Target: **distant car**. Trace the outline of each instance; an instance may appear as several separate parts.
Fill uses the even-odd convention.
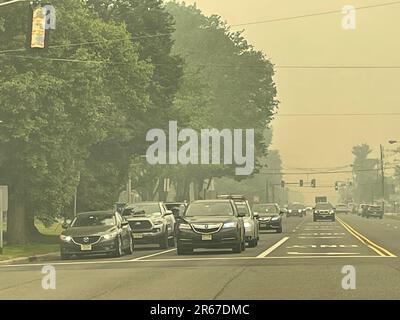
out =
[[[188,207],[184,215],[179,221],[177,235],[177,251],[178,255],[191,254],[195,248],[200,248],[212,249],[223,248],[231,248],[234,253],[239,253],[245,250],[245,230],[243,218],[246,215],[238,212],[234,202],[230,199],[220,199],[216,200],[200,200],[192,202]]]
[[[378,205],[369,205],[365,211],[363,212],[362,217],[370,218],[371,217],[375,217],[381,219],[383,219],[384,214],[382,206]]]
[[[319,220],[326,220],[335,221],[335,210],[331,203],[327,202],[320,202],[315,204],[313,215],[313,221],[315,222]]]
[[[306,215],[306,208],[303,204],[299,203],[293,203],[288,206],[288,209],[286,213],[286,217],[291,217],[293,216],[302,217]]]
[[[99,254],[111,255],[117,257],[122,256],[124,252],[130,255],[133,251],[134,245],[132,240],[131,229],[128,223],[118,212],[106,211],[81,213],[76,216],[70,224],[63,224],[64,231],[60,234],[60,254],[62,260],[68,259],[74,256],[81,256]]]
[[[342,213],[348,214],[349,210],[349,207],[345,204],[338,204],[336,205],[336,209],[335,211],[337,214]]]
[[[245,196],[241,195],[220,195],[217,199],[232,199],[236,206],[238,213],[244,214],[243,218],[245,230],[245,239],[249,246],[250,247],[256,247],[258,243],[259,237],[259,228],[258,221],[250,207],[250,206]]]
[[[282,233],[282,212],[278,204],[274,204],[257,204],[253,206],[253,210],[256,215],[257,213],[259,224],[259,230],[274,230],[278,233]]]
[[[172,211],[166,209],[163,202],[140,202],[132,204],[126,206],[123,212],[123,216],[127,219],[132,230],[132,235],[135,243],[142,244],[158,244],[160,248],[164,249],[175,246],[175,220]]]

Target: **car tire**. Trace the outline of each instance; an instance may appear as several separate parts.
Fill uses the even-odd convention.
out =
[[[185,248],[181,246],[177,245],[177,254],[180,255],[188,255],[193,254],[193,248],[187,248],[187,247]]]
[[[242,251],[242,242],[238,242],[232,249],[232,252],[235,253],[241,253]]]
[[[252,248],[256,247],[257,245],[257,240],[256,238],[252,238],[248,243],[249,247]]]
[[[122,242],[120,237],[117,238],[117,239],[115,252],[113,254],[114,257],[121,257],[123,254],[122,246]]]
[[[160,238],[159,245],[160,249],[167,249],[168,247],[169,238],[168,240],[168,234],[166,231],[165,234]]]
[[[246,243],[244,239],[243,238],[242,247],[242,252],[246,250]]]
[[[282,233],[282,227],[281,227],[277,229],[277,233]]]
[[[171,247],[175,247],[175,238],[173,235],[172,238],[168,239],[168,246]]]
[[[66,254],[60,253],[60,256],[61,260],[67,260],[71,259],[72,256],[68,254]]]

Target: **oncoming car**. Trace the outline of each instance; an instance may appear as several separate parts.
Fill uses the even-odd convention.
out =
[[[288,209],[286,213],[286,217],[289,217],[294,216],[301,217],[305,216],[306,212],[306,208],[303,204],[299,203],[293,203],[288,206]]]
[[[184,214],[180,219],[177,229],[177,251],[178,255],[187,254],[191,254],[193,249],[200,248],[212,249],[223,248],[231,248],[234,253],[239,253],[245,250],[245,231],[243,219],[244,215],[238,212],[234,203],[232,200],[199,200],[191,203]]]
[[[315,205],[314,210],[313,217],[313,221],[315,222],[319,220],[326,220],[335,221],[335,210],[331,203],[327,202],[320,202]]]
[[[160,248],[165,249],[171,246],[175,246],[175,219],[171,211],[166,209],[162,202],[140,202],[126,206],[123,212],[123,216],[127,219],[132,230],[132,235],[135,243],[142,244],[158,244]]]
[[[282,233],[283,228],[282,227],[282,213],[278,204],[257,204],[252,207],[254,212],[258,218],[259,224],[259,230],[274,230],[278,233]]]
[[[68,259],[74,256],[81,256],[95,254],[103,254],[115,256],[122,256],[124,252],[128,254],[133,253],[133,243],[131,235],[131,230],[128,223],[118,212],[106,211],[100,211],[96,212],[79,213],[70,224],[63,224],[64,231],[60,234],[60,254],[62,260]]]

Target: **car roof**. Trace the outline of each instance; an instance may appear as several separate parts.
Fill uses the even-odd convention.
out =
[[[114,211],[110,210],[108,211],[96,211],[86,212],[78,213],[77,216],[94,215],[112,214],[114,214]]]
[[[232,200],[230,199],[212,199],[208,200],[197,200],[192,202],[191,204],[196,203],[231,203]]]

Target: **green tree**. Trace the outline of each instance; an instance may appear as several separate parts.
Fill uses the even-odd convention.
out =
[[[33,222],[35,216],[46,222],[61,214],[70,203],[77,182],[78,172],[84,170],[84,164],[94,146],[108,138],[123,116],[127,107],[120,109],[120,102],[130,100],[130,109],[145,110],[148,100],[147,89],[153,69],[148,63],[139,61],[138,47],[130,42],[130,35],[122,25],[102,21],[94,16],[80,0],[54,0],[52,4],[57,8],[57,29],[51,33],[52,48],[45,52],[24,51],[0,56],[2,68],[0,75],[0,119],[4,121],[0,128],[0,182],[10,186],[10,206],[8,224],[8,243],[25,243],[33,240],[36,234]],[[0,15],[5,31],[0,34],[0,50],[21,48],[25,42],[28,17],[26,4],[0,10]],[[53,58],[73,60],[77,62],[57,61]],[[70,45],[94,41],[89,45]],[[121,39],[117,43],[109,40]]]

